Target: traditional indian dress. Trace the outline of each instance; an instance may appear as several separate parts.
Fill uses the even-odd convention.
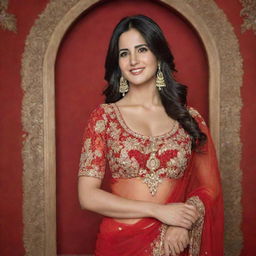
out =
[[[186,202],[195,206],[201,215],[193,225],[190,231],[190,244],[180,256],[197,256],[201,255],[208,256],[223,256],[223,205],[219,171],[214,147],[211,136],[202,117],[195,109],[188,107],[189,112],[197,122],[200,128],[207,136],[207,142],[195,150],[191,150],[191,137],[176,120],[170,132],[157,136],[145,136],[134,131],[127,126],[118,107],[115,103],[99,105],[91,114],[85,130],[79,170],[79,176],[88,176],[103,179],[106,170],[110,172],[112,193],[130,199],[143,200],[143,194],[148,193],[144,201],[159,197],[158,202],[165,204],[179,202]],[[168,226],[153,218],[143,218],[132,224],[123,222],[109,217],[104,217],[100,226],[100,230],[97,238],[95,256],[164,256],[164,237]]]

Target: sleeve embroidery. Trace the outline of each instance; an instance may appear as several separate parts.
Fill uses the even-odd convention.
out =
[[[200,123],[205,126],[206,126],[206,124],[203,118],[196,109],[192,108],[193,107],[188,107],[188,110],[191,116],[194,118]]]
[[[88,124],[85,130],[82,149],[80,160],[80,165],[79,169],[78,176],[86,176],[93,177],[101,179],[104,177],[105,169],[105,161],[106,163],[105,156],[105,140],[106,120],[106,116],[102,112],[102,107],[93,111],[89,119]]]
[[[185,201],[189,204],[194,205],[197,209],[200,215],[200,216],[197,221],[193,224],[192,228],[190,231],[190,235],[189,254],[191,256],[199,256],[200,253],[201,239],[203,227],[204,222],[205,208],[203,203],[198,196],[194,196]]]

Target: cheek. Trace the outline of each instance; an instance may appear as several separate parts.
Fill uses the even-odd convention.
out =
[[[147,56],[146,55],[144,60],[149,64],[153,67],[151,68],[157,68],[157,59],[154,57],[156,56],[150,55]]]
[[[121,70],[122,71],[125,69],[126,63],[125,59],[120,58],[119,61],[119,67]]]

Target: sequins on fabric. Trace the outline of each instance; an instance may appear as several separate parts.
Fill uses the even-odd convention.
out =
[[[131,178],[140,177],[144,183],[148,186],[150,193],[154,196],[157,192],[157,188],[164,178],[178,179],[182,177],[190,159],[191,155],[191,138],[176,121],[172,129],[168,132],[159,136],[146,136],[132,131],[125,123],[118,108],[115,104],[101,104],[94,112],[90,118],[84,138],[84,144],[81,157],[79,175],[91,176],[98,178],[102,178],[104,174],[105,159],[107,159],[112,177],[116,179],[123,178]]]
[[[152,256],[163,256],[165,255],[164,248],[164,239],[166,232],[168,228],[168,225],[164,224],[163,223],[160,227],[159,234],[155,240],[151,243],[152,252]]]
[[[188,110],[191,116],[194,118],[203,125],[206,126],[206,124],[203,118],[199,113],[198,111],[191,107],[189,107]]]
[[[200,215],[196,222],[193,225],[191,230],[190,231],[190,240],[189,251],[189,255],[194,256],[199,256],[200,254],[201,238],[203,229],[205,210],[205,208],[203,203],[198,196],[193,196],[186,201],[187,203],[195,206]]]

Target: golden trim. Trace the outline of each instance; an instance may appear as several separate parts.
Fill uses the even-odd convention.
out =
[[[243,7],[241,11],[240,12],[240,16],[243,17],[244,17],[243,23],[241,26],[241,32],[243,33],[247,30],[253,29],[252,30],[256,36],[256,0],[240,0],[241,3]]]
[[[203,229],[205,212],[205,208],[204,204],[200,199],[198,196],[192,196],[186,200],[186,203],[195,206],[199,213],[199,217],[195,223],[193,225],[191,230],[190,231],[190,235],[189,254],[191,256],[199,256],[201,247],[200,248],[201,243],[202,233]]]
[[[6,11],[8,7],[8,0],[0,0],[0,28],[1,26],[3,30],[8,30],[16,33],[17,31],[16,22],[16,18],[14,14],[7,13]]]
[[[23,210],[24,232],[24,244],[26,255],[56,255],[56,209],[55,146],[54,105],[54,65],[57,51],[64,34],[75,19],[85,10],[92,6],[98,0],[55,0],[50,2],[32,27],[26,41],[26,45],[22,60],[22,86],[24,93],[22,108],[22,119],[23,129],[26,133],[22,154],[24,167],[23,174],[23,183],[24,195]],[[225,15],[212,0],[166,0],[162,1],[173,8],[186,18],[194,27],[203,41],[209,59],[210,75],[209,87],[210,101],[210,127],[218,150],[222,173],[225,204],[226,225],[225,250],[227,255],[239,255],[242,245],[242,236],[240,228],[241,218],[241,206],[240,202],[241,194],[241,173],[240,169],[241,151],[240,130],[240,110],[242,106],[240,94],[240,87],[242,83],[242,60],[239,50],[238,43],[232,28]]]

